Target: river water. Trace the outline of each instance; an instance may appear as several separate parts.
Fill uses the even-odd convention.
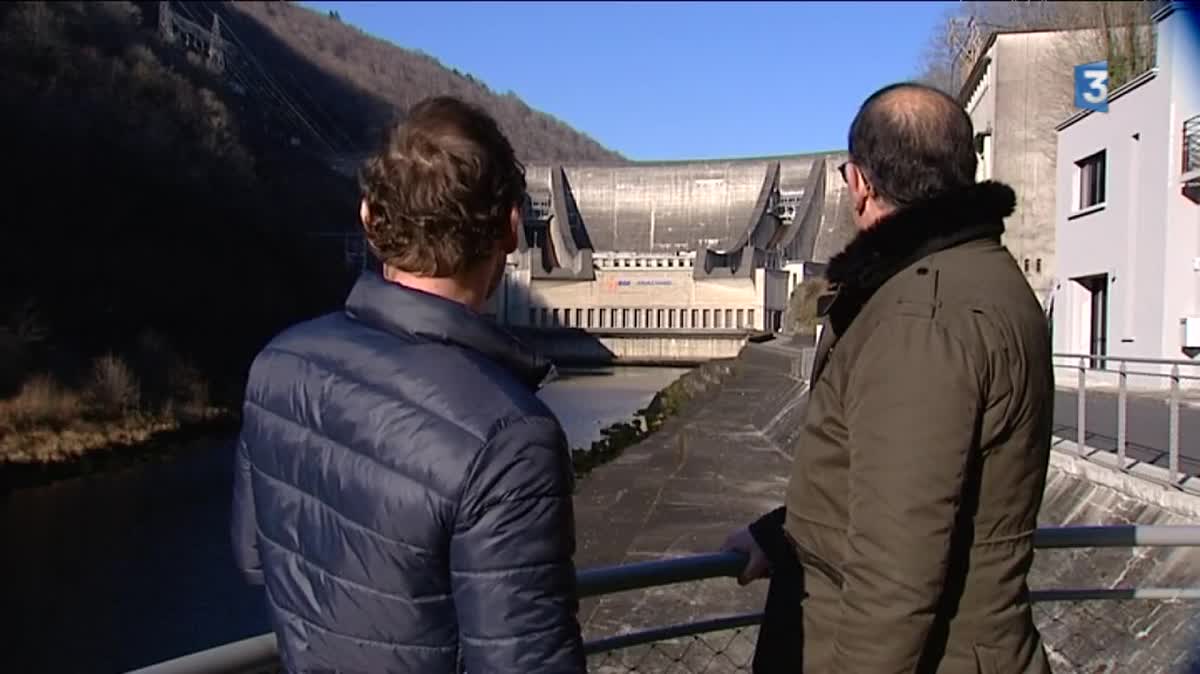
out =
[[[245,585],[235,568],[227,534],[230,512],[232,445],[226,438],[204,448],[182,452],[178,458],[14,492],[0,500],[0,603],[6,615],[5,645],[0,648],[0,672],[69,674],[119,672],[269,631],[261,590]],[[627,419],[685,370],[669,368],[616,368],[600,371],[566,373],[539,394],[561,419],[572,447],[586,447],[600,436],[600,428]]]

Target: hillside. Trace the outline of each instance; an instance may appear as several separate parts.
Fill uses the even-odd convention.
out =
[[[526,160],[618,160],[615,154],[510,96],[501,96],[418,55],[373,39],[330,18],[283,3],[170,3],[171,11],[160,16],[158,2],[0,2],[0,90],[0,139],[13,172],[6,176],[5,226],[0,230],[0,493],[12,475],[42,475],[50,463],[56,476],[157,451],[182,434],[227,427],[235,419],[251,357],[270,337],[296,321],[336,308],[357,271],[347,266],[341,241],[309,235],[356,230],[356,188],[352,179],[331,170],[331,160],[372,146],[382,128],[416,100],[435,93],[451,93],[482,104],[498,116]],[[213,53],[195,35],[208,35],[215,11],[222,21],[221,37],[230,44]],[[162,30],[177,10],[191,33]],[[211,55],[229,53],[224,68],[213,64]]]
[[[523,161],[574,161],[621,162],[625,159],[553,117],[532,109],[513,93],[499,94],[472,77],[447,68],[431,57],[370,36],[332,16],[316,12],[290,2],[190,2],[180,9],[193,13],[197,21],[207,25],[213,12],[219,13],[234,43],[250,53],[245,56],[251,75],[265,70],[334,148],[349,154],[358,154],[376,145],[383,129],[421,99],[432,95],[449,94],[480,105],[497,118]]]
[[[98,447],[133,444],[237,408],[243,378],[252,354],[281,327],[336,306],[350,280],[340,250],[318,245],[299,232],[349,227],[354,221],[355,190],[352,181],[332,175],[326,164],[272,144],[254,128],[264,120],[230,97],[222,82],[175,49],[159,43],[143,12],[132,2],[26,2],[0,4],[0,87],[6,94],[0,109],[0,137],[11,172],[6,176],[5,224],[0,232],[0,469],[7,460],[26,463],[73,456]]]

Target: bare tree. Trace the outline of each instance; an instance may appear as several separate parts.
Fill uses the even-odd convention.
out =
[[[1104,59],[1108,64],[1110,90],[1120,86],[1153,66],[1155,58],[1154,34],[1151,17],[1157,2],[1098,2],[1056,3],[1064,25],[1083,30],[1062,41],[1061,55],[1065,64],[1073,65]]]
[[[1110,89],[1117,87],[1154,65],[1154,43],[1151,16],[1160,3],[1153,0],[1126,2],[1096,1],[1047,1],[981,2],[973,0],[961,4],[933,29],[923,62],[921,79],[951,93],[958,93],[978,55],[977,49],[987,35],[993,32],[1036,30],[1076,30],[1081,32],[1064,40],[1059,56],[1064,67],[1097,60],[1108,60]],[[972,29],[964,33],[963,27],[969,25]]]

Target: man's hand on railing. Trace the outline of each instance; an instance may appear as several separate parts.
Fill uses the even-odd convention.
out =
[[[748,560],[746,565],[737,580],[739,584],[744,586],[756,580],[768,577],[770,573],[770,567],[767,556],[751,534],[749,528],[741,528],[730,535],[721,547],[721,552],[736,552],[747,556]]]

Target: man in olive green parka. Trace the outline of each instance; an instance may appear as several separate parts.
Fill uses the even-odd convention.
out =
[[[1046,477],[1053,406],[1053,382],[1048,327],[1041,307],[1000,236],[1016,202],[1012,189],[996,182],[976,183],[972,122],[952,98],[921,85],[900,84],[879,91],[864,103],[850,129],[849,160],[840,167],[860,232],[826,268],[833,292],[823,308],[825,325],[814,368],[804,426],[797,440],[786,504],[730,538],[725,547],[750,555],[742,583],[771,574],[773,587],[784,576],[801,574],[803,589],[795,602],[770,598],[755,663],[755,672],[795,672],[802,659],[804,674],[1045,674],[1051,670],[1033,619],[1026,579],[1033,557],[1032,541]]]

